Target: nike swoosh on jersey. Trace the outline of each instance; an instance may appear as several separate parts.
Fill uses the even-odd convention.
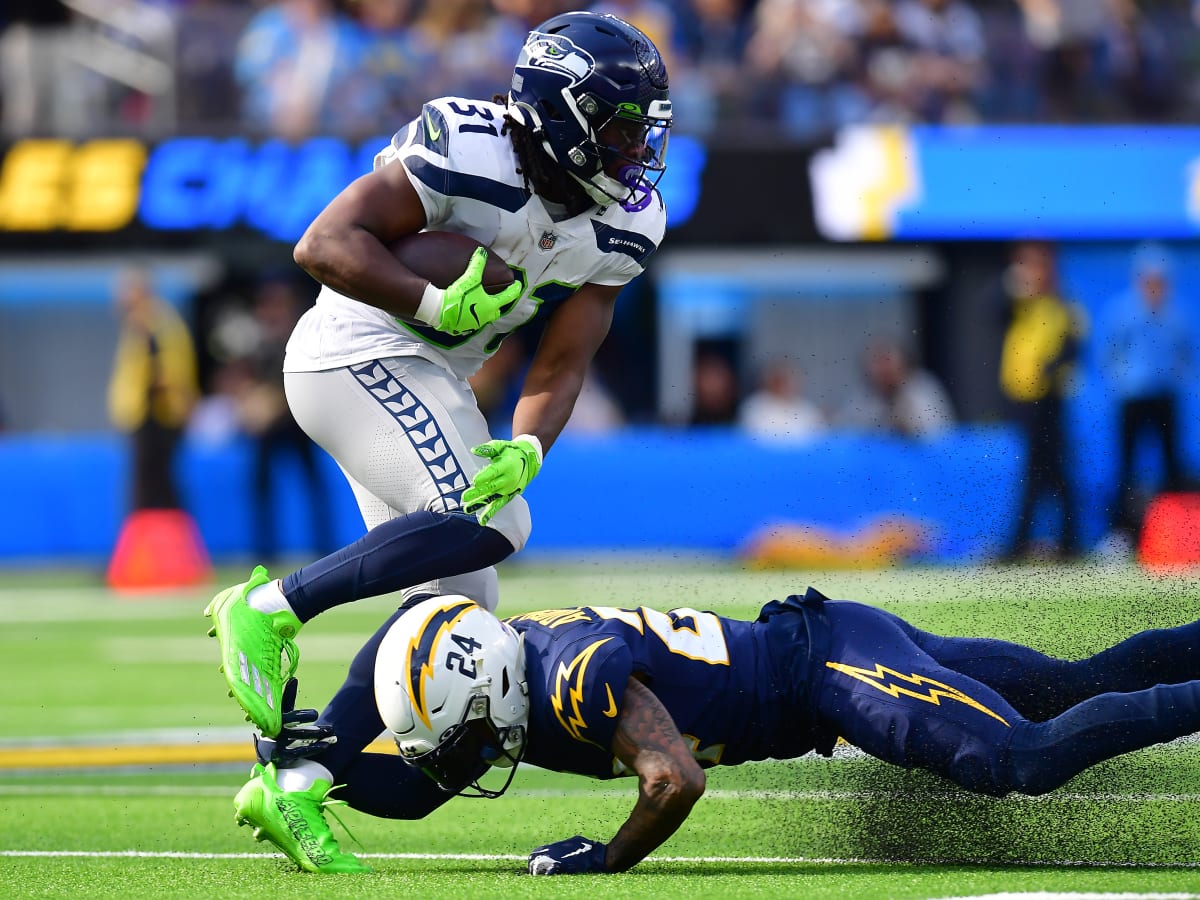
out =
[[[440,139],[442,133],[441,128],[437,126],[427,110],[423,113],[427,132],[432,140],[436,141]]]
[[[608,700],[608,708],[603,711],[604,717],[612,718],[616,716],[618,712],[617,706],[610,686],[606,683],[606,688]]]

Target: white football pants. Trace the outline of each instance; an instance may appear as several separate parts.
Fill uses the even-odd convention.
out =
[[[367,529],[397,516],[422,510],[445,512],[460,509],[462,493],[487,460],[472,453],[471,448],[491,439],[470,385],[432,362],[416,357],[396,357],[324,371],[285,374],[285,386],[289,407],[304,432],[335,459],[352,488]],[[416,593],[461,594],[494,611],[498,602],[498,580],[494,566],[481,570],[411,586],[403,592],[404,598]],[[530,512],[524,497],[516,496],[487,525],[501,532],[519,552],[524,546],[531,530]]]

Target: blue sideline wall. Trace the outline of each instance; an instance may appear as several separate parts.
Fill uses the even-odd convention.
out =
[[[1020,466],[1020,440],[1008,427],[968,428],[929,444],[896,439],[836,436],[799,448],[772,447],[726,431],[629,430],[601,438],[561,438],[527,495],[534,512],[534,529],[526,554],[604,551],[733,554],[754,531],[773,523],[811,524],[841,534],[853,534],[884,515],[901,514],[930,526],[934,540],[925,559],[932,562],[966,562],[1001,550],[1015,513]],[[117,435],[65,438],[13,435],[0,438],[0,565],[107,559],[125,515],[127,449]],[[215,560],[234,561],[252,558],[251,457],[249,444],[240,442],[218,448],[187,444],[178,465],[186,501]],[[311,522],[299,466],[289,460],[278,466],[279,484],[275,508],[284,553],[311,555]],[[364,530],[352,497],[333,461],[323,456],[325,483],[334,498],[335,538],[348,543]],[[1086,532],[1095,537],[1104,526],[1097,509],[1085,510]]]

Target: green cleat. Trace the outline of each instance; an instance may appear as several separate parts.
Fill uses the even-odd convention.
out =
[[[284,792],[277,785],[275,763],[264,766],[255,764],[251,777],[234,798],[235,821],[239,826],[252,825],[255,840],[271,842],[305,871],[330,874],[372,872],[371,868],[352,854],[341,851],[324,817],[324,808],[345,803],[328,797],[333,788],[329,782],[318,780],[305,792]]]
[[[205,609],[204,615],[213,618],[214,624],[207,634],[218,638],[221,648],[222,662],[220,666],[233,696],[247,714],[247,719],[253,722],[267,738],[277,736],[282,726],[280,701],[284,686],[294,673],[299,661],[299,653],[293,639],[302,626],[296,615],[287,610],[266,614],[249,607],[245,599],[252,588],[270,582],[267,570],[259,565],[254,570],[249,581],[218,593]],[[287,673],[281,671],[281,659],[285,652],[288,658]]]

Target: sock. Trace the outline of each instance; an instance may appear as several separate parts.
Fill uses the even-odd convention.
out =
[[[333,774],[323,765],[312,760],[302,759],[286,767],[277,767],[276,782],[280,789],[285,792],[305,792],[319,779],[333,784]]]
[[[282,610],[295,613],[283,592],[281,579],[275,579],[265,584],[259,585],[251,590],[247,596],[247,603],[250,608],[268,614]]]
[[[282,589],[292,609],[301,622],[306,622],[328,609],[363,598],[389,593],[427,581],[479,570],[498,563],[514,551],[513,545],[499,531],[479,525],[474,517],[458,513],[419,511],[384,522],[350,545],[286,576],[282,582]]]

